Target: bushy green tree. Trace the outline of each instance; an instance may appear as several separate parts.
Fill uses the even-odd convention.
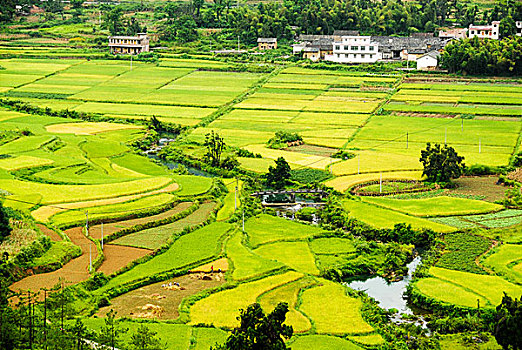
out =
[[[498,344],[502,346],[503,349],[510,349],[517,350],[522,349],[522,298],[518,299],[510,297],[505,293],[500,305],[496,306],[496,318],[493,332]]]
[[[7,238],[11,233],[12,229],[9,222],[9,218],[8,214],[6,210],[3,206],[1,202],[0,203],[0,242],[1,242]]]
[[[319,216],[323,224],[329,225],[335,228],[344,228],[347,224],[349,217],[348,212],[343,209],[341,201],[335,196],[332,195],[327,198],[326,204],[320,208],[319,212]]]
[[[478,75],[484,74],[493,75],[518,75],[522,74],[522,37],[516,36],[509,36],[501,40],[481,39],[475,37],[472,39],[464,39],[452,42],[446,46],[441,56],[440,65],[451,73],[457,72]]]
[[[265,174],[265,177],[267,185],[276,189],[283,189],[288,182],[291,176],[291,169],[288,163],[283,157],[279,157],[275,162],[277,166],[269,166],[268,173]]]
[[[119,320],[116,319],[116,312],[111,309],[104,320],[105,324],[101,329],[98,336],[98,342],[107,346],[113,350],[120,347],[122,343],[121,336],[129,330],[123,328],[120,324]]]
[[[157,333],[153,331],[151,331],[148,327],[144,325],[140,325],[135,333],[131,336],[130,343],[130,348],[133,350],[162,350],[166,349],[166,344],[163,344],[160,339],[156,337]]]
[[[446,145],[442,148],[440,144],[431,145],[431,143],[427,143],[426,149],[421,151],[421,156],[420,161],[423,165],[423,175],[427,176],[427,181],[432,182],[448,182],[452,179],[460,177],[465,167],[464,162],[464,157],[459,156],[453,147]]]
[[[293,333],[292,327],[284,324],[288,310],[288,303],[279,303],[272,312],[266,315],[258,303],[255,303],[242,310],[238,319],[240,322],[240,326],[234,329],[224,345],[216,349],[239,350],[282,350],[287,349],[284,339],[289,339]]]
[[[104,28],[108,29],[111,35],[115,35],[122,34],[125,30],[123,22],[123,13],[121,8],[116,7],[111,10],[105,13],[103,17],[103,24]]]
[[[17,2],[13,0],[4,0],[0,1],[0,23],[5,22],[9,22],[13,17],[15,13],[16,7]]]

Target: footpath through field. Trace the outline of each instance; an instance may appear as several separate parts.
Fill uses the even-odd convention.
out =
[[[88,270],[90,258],[89,255],[89,246],[92,253],[92,262],[97,258],[97,250],[95,244],[86,237],[83,233],[83,227],[76,227],[65,231],[66,235],[70,238],[73,243],[82,249],[82,255],[72,260],[59,269],[55,271],[47,273],[32,275],[25,278],[11,285],[10,289],[14,291],[37,291],[44,288],[48,289],[60,282],[61,277],[66,285],[77,283],[85,280],[90,277]]]

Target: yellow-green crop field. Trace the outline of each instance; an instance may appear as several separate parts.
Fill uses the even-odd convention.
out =
[[[520,147],[522,120],[521,86],[515,83],[498,85],[486,82],[445,84],[440,82],[410,83],[402,73],[386,74],[310,68],[273,66],[262,73],[238,72],[235,65],[219,58],[182,58],[168,53],[156,62],[97,59],[40,59],[18,58],[0,59],[0,165],[0,188],[4,205],[29,213],[40,224],[63,229],[82,226],[87,213],[90,220],[110,222],[118,235],[109,239],[110,248],[96,259],[96,263],[115,264],[106,283],[86,291],[95,301],[136,292],[155,283],[188,276],[189,272],[215,265],[225,270],[217,274],[214,287],[180,288],[175,317],[168,318],[169,322],[149,322],[157,333],[168,340],[168,349],[205,349],[225,339],[230,329],[238,325],[238,311],[257,301],[269,312],[282,300],[290,305],[286,323],[294,327],[296,334],[288,343],[295,349],[358,349],[385,346],[384,332],[368,318],[367,300],[344,285],[323,278],[343,264],[352,265],[364,261],[378,271],[387,263],[388,243],[374,242],[368,247],[358,239],[257,211],[242,224],[236,220],[245,204],[249,182],[239,179],[236,203],[236,180],[184,174],[152,161],[131,146],[135,141],[151,135],[146,122],[154,115],[159,121],[184,127],[173,144],[194,158],[203,157],[205,136],[212,130],[220,134],[227,145],[247,150],[238,159],[242,168],[262,175],[280,157],[285,157],[292,170],[311,169],[326,173],[324,184],[343,194],[357,184],[381,180],[422,180],[421,152],[428,142],[452,145],[469,165],[506,166]],[[369,197],[341,196],[341,203],[348,216],[379,229],[391,229],[402,222],[416,229],[432,229],[441,239],[460,228],[516,227],[520,222],[520,211],[472,196],[452,196],[442,189],[417,197]],[[519,232],[512,233],[512,240],[472,259],[483,275],[437,266],[430,267],[428,277],[414,280],[413,291],[438,302],[469,308],[497,306],[504,292],[519,297],[522,293],[522,268]],[[272,149],[266,144],[279,131],[300,134],[305,145]],[[184,210],[155,221],[126,226],[123,221],[163,214],[175,204],[185,203]],[[6,103],[15,100],[48,109],[41,115],[16,111]],[[53,111],[73,110],[88,120],[54,117]],[[85,318],[86,325],[93,330],[103,326],[102,318]],[[332,157],[339,150],[349,152],[348,160]],[[125,319],[123,324],[134,331],[139,323]],[[84,30],[82,24],[59,29],[67,31]],[[412,246],[398,245],[405,252]],[[99,307],[89,304],[89,312]],[[143,303],[129,308],[143,308]]]

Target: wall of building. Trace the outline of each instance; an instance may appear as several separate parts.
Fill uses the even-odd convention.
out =
[[[333,53],[329,55],[325,55],[325,60],[340,63],[372,63],[382,58],[382,56],[378,51],[378,44],[371,41],[371,36],[343,36],[340,42],[333,42]]]

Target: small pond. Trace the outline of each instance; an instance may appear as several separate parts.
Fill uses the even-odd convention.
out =
[[[354,280],[346,283],[347,286],[355,290],[362,291],[376,300],[381,308],[388,309],[397,309],[400,314],[413,314],[414,310],[408,305],[407,301],[403,296],[415,270],[418,267],[422,260],[420,256],[417,256],[407,265],[408,269],[408,274],[402,280],[394,282],[387,281],[387,280],[380,276]]]

